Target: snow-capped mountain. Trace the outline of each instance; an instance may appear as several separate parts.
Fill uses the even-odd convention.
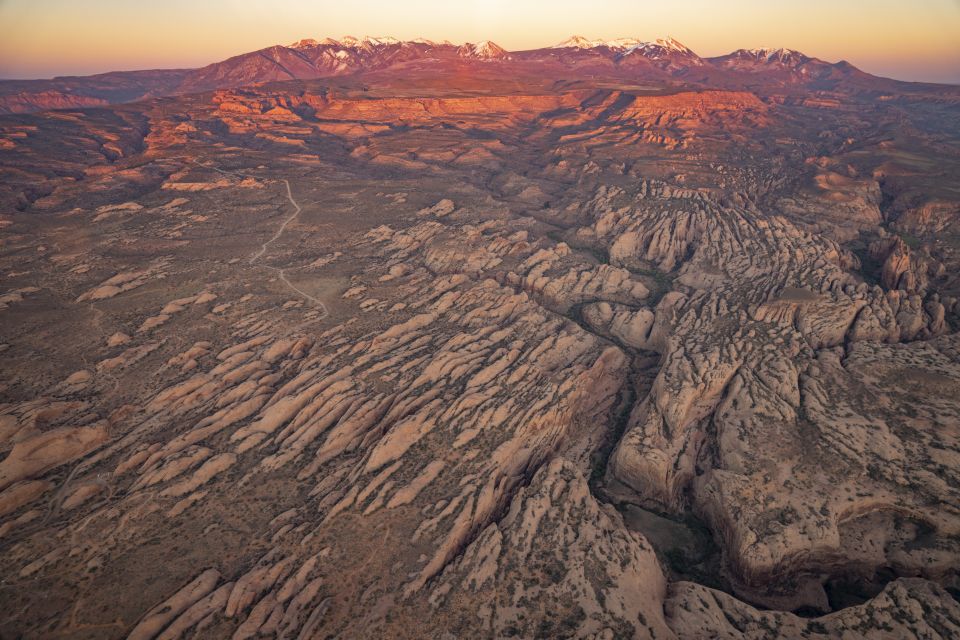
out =
[[[592,40],[575,34],[571,38],[550,47],[554,49],[563,49],[567,48],[582,49],[590,49],[604,47],[615,50],[625,50],[638,45],[644,44],[644,41],[634,38],[623,38],[607,40],[597,39]]]
[[[679,79],[686,83],[721,83],[725,86],[807,86],[829,91],[841,85],[874,88],[884,81],[862,72],[846,62],[830,63],[784,48],[739,49],[727,55],[703,58],[672,37],[649,41],[630,37],[603,40],[574,36],[552,47],[511,52],[490,41],[458,45],[421,38],[406,40],[385,36],[344,36],[340,38],[304,38],[285,46],[279,45],[238,55],[200,68],[160,72],[120,72],[93,77],[5,83],[9,97],[5,104],[0,91],[0,111],[26,111],[66,104],[108,104],[160,96],[238,87],[255,83],[323,78],[364,72],[441,73],[448,67],[499,61],[505,75],[573,74],[583,73],[596,77],[672,83]],[[25,98],[19,94],[28,90],[32,93]]]
[[[593,40],[576,35],[551,47],[553,49],[591,49],[604,47],[616,51],[624,52],[643,51],[657,52],[661,55],[668,52],[687,54],[693,53],[690,49],[672,37],[650,41],[627,37],[607,40],[597,39]]]
[[[309,38],[299,40],[287,46],[276,46],[234,57],[191,72],[180,87],[185,92],[263,82],[294,79],[307,79],[334,76],[366,69],[381,68],[408,59],[422,56],[441,45],[422,39],[406,42],[387,36],[365,36],[360,38],[347,35],[338,39],[330,38],[319,39]]]
[[[468,58],[487,59],[506,59],[510,57],[507,51],[492,41],[486,40],[475,44],[471,43],[466,43],[458,48],[457,52],[459,56]]]
[[[704,64],[703,60],[688,47],[671,37],[663,39],[658,39],[652,42],[642,42],[627,48],[620,56],[625,59],[634,56],[641,56],[665,67],[676,68],[687,66],[700,66]]]
[[[323,39],[305,38],[285,46],[277,46],[237,56],[190,72],[179,88],[184,92],[195,91],[271,81],[327,77],[367,70],[381,69],[399,63],[422,59],[470,59],[482,61],[511,59],[507,51],[491,41],[464,44],[458,47],[447,41],[438,43],[421,37],[406,41],[387,36],[372,36],[356,37],[347,35],[338,39],[328,38]]]
[[[616,38],[612,40],[591,40],[582,36],[573,36],[549,48],[553,49],[596,49],[603,47],[617,51],[623,51],[646,44],[649,44],[638,38]]]
[[[402,42],[394,37],[377,37],[365,36],[361,38],[357,38],[352,36],[345,36],[338,41],[341,46],[353,48],[367,48],[398,45]]]
[[[320,45],[320,41],[312,38],[306,38],[297,41],[286,46],[292,49],[298,49],[316,46]]]
[[[618,70],[618,74],[664,81],[673,77],[690,78],[691,72],[697,71],[697,78],[727,72],[750,74],[767,73],[780,84],[830,79],[844,70],[789,49],[741,49],[725,56],[704,59],[673,37],[651,40],[629,37],[604,40],[574,36],[552,47],[512,53],[490,41],[454,45],[447,41],[437,42],[421,38],[406,40],[385,36],[344,36],[338,39],[301,39],[287,46],[277,46],[241,55],[189,72],[178,90],[188,92],[281,80],[319,78],[388,68],[395,65],[420,61],[426,64],[442,65],[454,60],[499,61],[522,65],[541,64],[549,60],[572,69],[590,67]]]
[[[671,37],[649,41],[629,37],[606,40],[585,38],[581,36],[572,37],[552,47],[550,49],[572,51],[595,51],[608,57],[612,54],[616,63],[635,64],[650,60],[661,68],[677,69],[681,67],[698,66],[703,65],[703,60],[688,47]]]
[[[829,63],[807,55],[795,50],[782,48],[759,48],[757,49],[739,49],[729,54],[709,59],[709,63],[724,70],[748,74],[752,76],[762,75],[772,80],[777,78],[781,84],[814,83],[834,84],[840,81],[848,81],[856,75],[860,80],[870,82],[867,75],[845,62]]]
[[[725,66],[731,67],[740,66],[775,65],[785,67],[795,68],[812,60],[812,58],[798,51],[785,48],[757,48],[753,49],[739,49],[725,56],[717,58]]]
[[[640,52],[650,58],[662,57],[673,54],[680,54],[686,56],[696,56],[692,50],[675,39],[670,37],[649,42],[640,42],[627,48],[625,53],[629,53]]]
[[[320,46],[327,46],[354,49],[370,49],[378,47],[384,47],[410,45],[422,45],[430,47],[445,46],[453,46],[449,41],[436,42],[425,38],[416,38],[409,40],[401,40],[393,37],[385,36],[376,37],[370,36],[357,37],[346,35],[337,40],[329,37],[319,40],[312,38],[302,39],[286,46],[293,49],[302,49]]]

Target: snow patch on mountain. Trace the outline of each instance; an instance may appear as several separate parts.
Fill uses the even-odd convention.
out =
[[[475,43],[466,43],[458,48],[458,54],[462,57],[485,59],[503,59],[509,57],[508,52],[498,45],[488,40]]]
[[[554,49],[567,48],[587,49],[603,47],[624,52],[651,50],[658,50],[666,52],[675,52],[689,55],[693,53],[690,49],[675,39],[671,37],[649,41],[629,37],[606,40],[600,39],[590,39],[575,35],[570,38],[553,46]]]
[[[792,49],[784,48],[755,48],[753,49],[740,49],[729,55],[732,57],[759,63],[778,64],[789,66],[796,66],[812,59],[801,52]]]

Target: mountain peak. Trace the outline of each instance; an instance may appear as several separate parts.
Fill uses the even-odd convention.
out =
[[[589,49],[601,47],[624,50],[644,43],[637,38],[621,38],[608,40],[596,39],[592,40],[579,35],[575,35],[570,38],[552,47],[553,48],[566,48]]]
[[[668,38],[656,40],[656,44],[680,53],[690,54],[694,53],[691,49],[671,36],[666,37]]]
[[[811,59],[810,57],[796,50],[785,48],[756,48],[752,49],[740,49],[730,54],[732,57],[757,63],[776,64],[788,66],[795,66]]]
[[[595,42],[578,35],[574,35],[569,38],[553,46],[552,48],[593,48]]]
[[[651,53],[678,53],[686,55],[694,55],[690,49],[672,37],[663,38],[652,41],[647,41],[631,37],[626,37],[607,40],[597,39],[592,40],[575,34],[570,38],[551,47],[555,49],[566,48],[589,49],[604,47],[617,51],[627,52],[638,51],[643,51]]]
[[[287,46],[289,48],[298,49],[312,47],[317,46],[321,44],[318,40],[311,38],[306,38],[297,41]]]
[[[488,59],[504,58],[508,57],[508,52],[497,44],[488,40],[475,43],[466,43],[458,48],[458,54],[462,57],[466,57]]]
[[[638,55],[656,62],[661,66],[673,67],[680,66],[701,66],[706,63],[688,47],[671,36],[664,39],[658,39],[653,42],[646,43],[630,48],[623,55],[624,59],[631,54]]]
[[[394,37],[384,36],[375,37],[367,36],[360,38],[347,35],[338,40],[328,37],[321,40],[317,40],[313,38],[304,38],[286,46],[293,49],[302,49],[323,46],[338,47],[348,49],[369,49],[381,47],[400,45],[425,45],[432,47],[451,44],[447,41],[437,43],[425,38],[416,38],[403,41]]]
[[[371,37],[373,36],[365,36],[362,38],[358,38],[348,35],[340,39],[339,44],[348,48],[366,48],[382,46],[396,45],[402,43],[399,39],[387,36]]]

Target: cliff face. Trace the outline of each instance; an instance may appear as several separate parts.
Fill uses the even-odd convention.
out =
[[[100,106],[109,104],[106,99],[89,96],[82,96],[54,90],[48,90],[37,92],[21,92],[11,95],[4,96],[0,102],[0,113],[20,113],[58,109]]]
[[[81,77],[60,77],[47,80],[0,80],[0,114],[25,113],[55,109],[64,109],[99,106],[134,101],[171,93],[188,71],[182,70],[154,70],[146,71],[115,72]]]
[[[765,125],[766,105],[751,93],[718,91],[684,92],[663,96],[635,96],[616,91],[577,91],[545,95],[472,96],[435,98],[402,98],[376,97],[352,99],[332,94],[318,95],[303,93],[294,96],[262,90],[219,91],[214,97],[218,110],[226,116],[265,116],[270,119],[286,116],[296,120],[307,117],[330,123],[350,122],[367,129],[390,124],[426,125],[461,118],[463,122],[486,128],[510,128],[539,119],[554,128],[595,126],[599,129],[617,127],[640,133],[647,140],[670,146],[682,145],[699,130],[721,126],[732,130]]]
[[[630,100],[623,108],[623,117],[643,121],[653,118],[665,116],[672,119],[679,118],[697,118],[712,114],[727,112],[751,112],[762,113],[766,111],[765,103],[752,93],[744,91],[726,91],[707,90],[694,92],[682,92],[661,96],[629,96]],[[624,94],[616,94],[616,98],[620,98]]]

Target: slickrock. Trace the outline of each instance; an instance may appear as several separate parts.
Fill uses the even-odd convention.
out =
[[[0,488],[5,488],[16,482],[35,477],[43,472],[76,459],[95,449],[108,441],[109,433],[107,423],[99,423],[88,427],[64,428],[54,429],[28,438],[16,443],[5,458],[0,463]]]
[[[17,289],[10,291],[0,295],[0,311],[7,309],[10,305],[18,303],[23,301],[27,295],[33,294],[41,290],[36,287],[22,287]]]
[[[107,341],[107,345],[110,347],[119,346],[127,343],[132,339],[127,334],[120,332],[115,332]]]
[[[678,637],[699,640],[713,639],[732,640],[769,638],[890,638],[947,640],[960,632],[960,606],[953,597],[937,585],[918,579],[903,578],[889,583],[882,593],[865,604],[851,607],[830,615],[812,619],[781,612],[760,611],[728,595],[692,583],[682,582],[673,585],[665,607],[667,619]]]
[[[213,591],[220,577],[219,573],[213,569],[208,569],[202,573],[171,597],[147,613],[144,617],[133,629],[128,636],[128,640],[153,640],[172,621],[176,619],[179,615]]]
[[[639,309],[635,311],[621,305],[612,305],[606,302],[588,304],[582,308],[582,313],[585,321],[595,330],[600,333],[611,336],[621,343],[639,349],[653,349],[650,339],[656,316],[654,312],[647,309]]]
[[[894,206],[898,211],[895,227],[910,232],[939,232],[948,227],[955,222],[960,211],[954,201],[933,198],[928,200],[915,201],[911,203],[909,198],[904,202],[896,202]]]
[[[899,235],[892,238],[880,239],[871,244],[870,251],[874,258],[882,263],[882,267],[880,279],[882,285],[888,289],[898,289],[913,293],[922,293],[927,289],[930,275],[937,275],[933,265],[928,265],[926,260],[918,259]]]
[[[431,215],[437,217],[443,217],[453,212],[455,208],[455,205],[453,201],[449,199],[442,199],[431,207],[425,208],[417,212],[417,216],[426,216]]]
[[[585,479],[574,465],[559,457],[540,469],[529,486],[519,490],[503,519],[487,527],[441,575],[428,598],[434,611],[423,620],[442,619],[460,629],[470,629],[475,637],[537,636],[667,638],[674,636],[664,620],[662,604],[668,587],[651,547],[643,537],[624,528],[620,515],[609,506],[601,506],[591,494]]]
[[[903,456],[907,435],[890,424],[911,402],[879,389],[849,391],[851,398],[884,396],[884,404],[858,401],[837,415],[837,398],[822,403],[835,408],[829,417],[816,418],[812,380],[824,381],[823,363],[844,360],[846,369],[868,348],[862,340],[892,342],[934,335],[943,331],[935,298],[924,305],[920,296],[857,285],[843,269],[844,255],[827,239],[809,236],[782,218],[757,219],[747,211],[711,214],[709,204],[690,219],[704,231],[678,238],[687,226],[663,227],[662,217],[632,217],[631,230],[617,237],[610,254],[621,261],[642,260],[673,269],[681,255],[680,279],[710,263],[723,278],[668,307],[658,307],[654,324],[669,325],[670,338],[660,348],[664,359],[648,398],[633,410],[626,433],[611,459],[612,476],[632,487],[647,503],[676,512],[689,506],[706,517],[724,545],[734,576],[750,589],[775,584],[781,572],[802,573],[804,567],[843,571],[831,558],[844,553],[851,563],[864,562],[873,570],[890,562],[885,556],[852,560],[857,553],[841,533],[845,522],[868,512],[904,511],[948,535],[960,525],[955,510],[935,514],[922,508],[931,489],[950,505],[958,499],[953,489],[931,487],[909,497],[891,486],[869,489],[870,463],[885,468]],[[835,440],[839,426],[881,431],[889,436],[857,436],[849,450],[859,452],[835,466],[825,466],[825,460],[848,447],[852,433]],[[587,308],[584,319],[609,332],[631,338],[614,323],[613,309]],[[911,350],[870,347],[880,362]],[[939,466],[916,457],[903,464],[915,471]],[[840,374],[832,389],[845,389],[855,379]],[[938,435],[952,451],[958,444],[945,432]],[[614,235],[622,223],[613,220],[602,232]],[[710,237],[710,244],[689,244],[698,237]],[[881,383],[896,388],[900,381],[892,378]],[[847,350],[826,360],[836,346]],[[716,254],[725,243],[738,248]],[[703,287],[702,281],[685,278],[692,286]],[[910,560],[911,572],[924,562]],[[874,450],[878,462],[868,462]],[[938,538],[934,545],[950,544]]]
[[[160,633],[156,636],[157,640],[174,640],[183,637],[192,627],[199,635],[208,622],[212,622],[212,617],[222,610],[233,587],[233,583],[226,583],[193,604]]]
[[[209,415],[179,440],[150,452],[139,466],[139,477],[128,489],[129,496],[161,486],[160,498],[181,497],[221,478],[223,472],[252,451],[280,446],[276,453],[265,454],[259,468],[265,472],[297,463],[302,479],[310,478],[337,452],[354,450],[360,453],[349,484],[321,482],[315,495],[330,521],[351,511],[372,514],[379,509],[396,510],[417,504],[429,490],[431,504],[444,494],[460,500],[462,508],[432,517],[433,535],[424,527],[418,535],[437,550],[425,560],[406,587],[414,594],[449,561],[460,547],[508,502],[525,469],[535,469],[562,440],[573,423],[604,414],[611,405],[626,361],[618,348],[602,348],[595,339],[564,319],[546,317],[528,297],[488,281],[448,291],[459,299],[455,308],[445,304],[428,285],[410,300],[424,312],[353,345],[350,366],[336,363],[349,352],[342,338],[329,344],[333,351],[303,353],[310,343],[254,338],[219,353],[217,366],[157,395],[150,407],[158,415],[203,409]],[[442,450],[447,433],[471,434],[457,440],[461,455],[448,463],[430,458]],[[215,453],[201,444],[230,428],[236,452]],[[387,398],[365,387],[369,376],[393,380],[403,392]],[[232,596],[225,611],[231,616],[253,603],[246,596]],[[286,368],[298,362],[283,382],[269,372],[271,365]],[[429,337],[447,336],[432,349]],[[237,428],[238,421],[250,416],[248,426]],[[452,527],[440,526],[444,520],[458,523]],[[136,468],[127,464],[118,474]]]
[[[163,269],[166,263],[162,260],[155,265],[145,270],[137,270],[118,273],[104,281],[99,285],[79,296],[77,302],[104,300],[116,296],[121,293],[135,289],[145,284],[152,278],[163,274]]]
[[[119,215],[123,215],[140,211],[144,209],[143,205],[135,202],[128,202],[115,205],[104,205],[96,209],[97,214],[92,221],[97,222]]]
[[[190,75],[177,96],[103,108],[5,116],[0,124],[2,314],[0,408],[0,636],[175,638],[566,637],[591,638],[956,637],[960,547],[960,278],[950,224],[956,216],[955,94],[928,86],[870,85],[848,66],[806,59],[798,68],[748,52],[715,63],[668,41],[623,49],[562,47],[487,59],[462,58],[448,45],[346,39],[274,48]],[[211,92],[249,63],[267,83]],[[334,74],[322,81],[288,79],[318,65]],[[361,73],[349,67],[367,55],[380,61]],[[506,84],[499,74],[512,65],[524,72]]]
[[[0,493],[0,515],[5,515],[15,511],[21,507],[31,502],[49,490],[53,485],[49,482],[38,480],[33,480],[18,483],[8,487]]]
[[[225,453],[213,457],[206,461],[192,474],[190,478],[173,485],[162,491],[160,495],[176,497],[192,492],[209,481],[213,477],[229,468],[236,463],[237,457],[231,453]]]

